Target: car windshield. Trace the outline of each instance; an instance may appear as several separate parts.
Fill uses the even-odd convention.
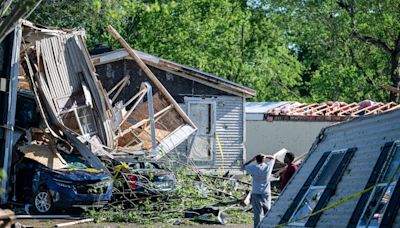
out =
[[[63,158],[68,164],[68,168],[71,169],[84,169],[93,168],[91,165],[80,156],[76,154],[68,154],[63,152],[59,153],[61,154]]]

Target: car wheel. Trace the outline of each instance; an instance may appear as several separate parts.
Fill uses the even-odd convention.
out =
[[[46,214],[50,212],[51,212],[53,205],[51,196],[48,190],[43,189],[38,191],[34,198],[34,205],[35,213],[42,214]]]

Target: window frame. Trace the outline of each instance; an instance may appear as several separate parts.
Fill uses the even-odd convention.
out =
[[[322,174],[325,168],[328,164],[330,160],[335,154],[339,154],[343,153],[343,156],[340,162],[336,168],[337,169],[338,169],[343,161],[344,158],[349,149],[348,147],[347,149],[343,149],[331,151],[316,175],[314,177],[310,185],[300,201],[293,212],[289,220],[290,221],[294,220],[294,218],[296,214],[301,207],[306,198],[310,192],[312,190],[319,189],[323,189],[323,190],[320,197],[313,208],[312,209],[311,213],[314,213],[313,212],[317,206],[318,203],[321,199],[329,184],[329,182],[325,185],[314,185]],[[306,226],[307,223],[311,217],[307,217],[303,222],[297,221],[287,224],[290,226]],[[331,179],[335,173],[332,173],[329,179]]]
[[[380,149],[380,153],[378,158],[376,161],[369,178],[364,188],[365,189],[369,188],[373,186],[377,183],[380,173],[386,161],[390,151],[395,142],[391,141],[390,141],[385,143],[383,147]],[[352,228],[352,227],[356,227],[363,212],[365,206],[368,201],[369,197],[370,197],[371,191],[369,191],[361,195],[349,221],[347,227]]]
[[[394,158],[398,149],[400,154],[400,141],[398,140],[390,144],[391,145],[383,165],[379,171],[379,173],[375,183],[376,186],[374,187],[369,195],[367,202],[365,204],[361,214],[357,222],[356,227],[361,228],[370,227],[369,223],[373,220],[373,216],[368,219],[366,225],[359,225],[364,216],[371,202],[375,198],[375,194],[378,188],[382,186],[386,186],[384,188],[383,195],[378,198],[380,199],[376,202],[381,202],[384,196],[387,191],[392,185],[394,186],[393,191],[382,214],[382,218],[380,222],[377,227],[379,227],[383,224],[385,217],[386,213],[388,210],[390,201],[393,199],[394,192],[396,191],[396,187],[399,183],[400,177],[396,180],[391,180],[385,181],[387,172],[388,172]],[[373,213],[374,215],[379,205],[378,203],[373,209]],[[400,165],[396,168],[400,170]]]
[[[70,129],[79,135],[85,137],[90,137],[98,133],[98,129],[96,120],[94,117],[94,111],[90,106],[86,105],[80,105],[82,106],[75,107],[66,111],[61,112],[59,113],[59,117],[64,124],[65,124],[63,119],[65,115],[72,114],[79,128],[79,132],[74,131],[76,130]],[[85,117],[89,119],[89,118],[94,122],[90,123],[94,129],[92,129],[94,130],[89,132],[85,132],[85,125],[83,121],[81,120]],[[81,116],[77,113],[82,110],[86,110],[90,113],[89,114],[84,116]]]

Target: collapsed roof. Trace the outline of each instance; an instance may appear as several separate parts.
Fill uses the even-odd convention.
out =
[[[27,21],[23,21],[24,30],[22,50],[24,73],[19,79],[25,85],[19,87],[25,89],[32,89],[36,96],[37,102],[41,104],[44,119],[48,122],[48,127],[53,130],[53,134],[60,134],[59,130],[73,141],[77,140],[88,145],[95,154],[109,156],[124,154],[146,155],[158,159],[173,149],[195,131],[196,127],[162,87],[161,83],[155,83],[163,93],[159,94],[153,94],[150,84],[144,83],[140,92],[125,103],[120,102],[116,99],[127,81],[120,83],[110,91],[105,91],[97,77],[85,44],[83,31],[75,30],[60,30],[50,29],[35,25]]]

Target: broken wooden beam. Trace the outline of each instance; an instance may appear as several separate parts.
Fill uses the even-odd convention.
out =
[[[170,94],[162,84],[156,77],[152,72],[129,45],[114,28],[110,25],[107,27],[107,31],[125,48],[128,53],[148,77],[156,86],[169,102],[174,105],[175,110],[176,110],[185,121],[193,127],[196,128],[194,124],[173,98]]]

